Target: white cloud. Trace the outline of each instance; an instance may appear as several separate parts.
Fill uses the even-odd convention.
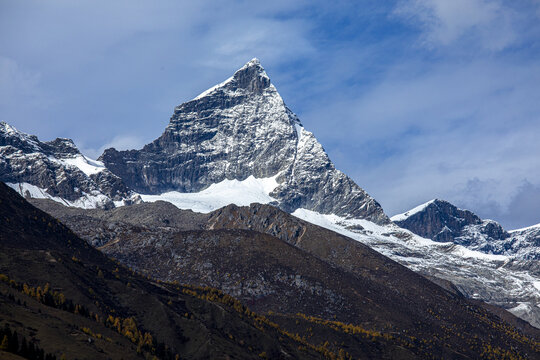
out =
[[[375,86],[365,90],[360,97],[344,97],[341,93],[310,109],[302,118],[326,146],[339,167],[349,174],[382,204],[389,214],[399,213],[435,197],[445,199],[502,222],[513,221],[508,211],[519,186],[525,178],[534,184],[540,184],[540,169],[537,165],[540,143],[535,139],[540,130],[540,100],[537,89],[540,78],[540,65],[532,61],[519,64],[484,59],[471,63],[433,63],[422,68],[422,63],[404,63],[387,72],[387,77]]]
[[[402,0],[394,11],[396,15],[407,19],[421,28],[424,33],[423,40],[426,45],[434,47],[451,45],[464,42],[482,49],[494,51],[502,50],[511,45],[518,39],[517,24],[519,20],[518,13],[501,1],[497,0]]]
[[[39,86],[41,77],[39,73],[22,68],[16,61],[8,57],[0,56],[0,106],[8,106],[13,103],[17,97],[23,97],[25,101],[38,102],[40,101],[41,93]]]
[[[210,48],[214,49],[216,55],[204,62],[210,66],[228,70],[254,57],[260,58],[267,64],[277,64],[295,59],[313,54],[315,50],[307,39],[309,27],[305,22],[295,20],[281,21],[263,18],[259,19],[247,18],[227,24],[213,30],[206,40]]]

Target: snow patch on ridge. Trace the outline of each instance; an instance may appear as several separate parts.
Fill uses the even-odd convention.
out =
[[[391,221],[401,221],[405,220],[415,214],[422,211],[429,205],[435,201],[437,199],[433,199],[429,201],[403,213],[395,215],[391,217]]]
[[[218,89],[224,86],[228,83],[233,80],[234,76],[231,76],[224,81],[208,89],[201,93],[192,100],[197,100],[206,96]]]
[[[103,163],[99,161],[93,160],[83,155],[79,155],[71,158],[55,159],[55,160],[60,162],[66,165],[74,166],[76,167],[88,176],[98,173],[106,169]]]
[[[100,208],[105,206],[110,200],[107,196],[96,191],[91,194],[83,193],[81,197],[73,202],[60,197],[53,196],[46,192],[46,190],[34,185],[23,182],[21,183],[5,183],[10,187],[16,191],[22,196],[40,199],[49,199],[67,206],[87,209]]]
[[[298,141],[299,144],[302,140],[303,134],[302,135],[303,127],[298,123],[296,123],[294,124],[297,135]]]
[[[512,233],[524,231],[534,229],[540,228],[540,223],[538,224],[537,224],[530,226],[518,229],[510,230],[507,231],[510,233]]]
[[[257,178],[250,176],[244,180],[240,181],[235,179],[231,180],[227,179],[215,184],[210,185],[208,188],[196,193],[182,193],[174,191],[165,193],[158,195],[149,195],[139,194],[144,202],[167,201],[181,209],[190,209],[196,212],[208,213],[230,204],[235,204],[239,206],[248,206],[252,203],[268,204],[277,200],[269,195],[278,185],[276,180],[279,174],[274,176],[267,178]]]
[[[460,245],[456,245],[450,242],[443,243],[424,238],[414,234],[407,230],[400,228],[395,225],[380,226],[367,220],[359,219],[348,219],[332,214],[323,214],[300,208],[291,214],[295,216],[307,221],[345,235],[361,242],[365,242],[370,237],[383,237],[388,241],[393,241],[403,245],[440,248],[446,251],[450,250],[454,254],[463,258],[472,258],[503,262],[508,260],[508,257],[503,255],[494,255],[468,249]],[[391,236],[398,231],[403,233],[409,235],[407,241]]]

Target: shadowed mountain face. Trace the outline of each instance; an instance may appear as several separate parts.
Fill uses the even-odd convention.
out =
[[[395,223],[404,228],[408,229],[417,234],[424,237],[443,242],[452,241],[459,236],[464,227],[474,225],[482,225],[482,220],[472,212],[460,209],[445,201],[436,199],[418,207],[423,209],[416,211],[412,210],[401,215],[397,215],[392,218]]]
[[[419,346],[422,350],[437,357],[474,358],[480,354],[480,343],[506,344],[512,347],[513,339],[495,329],[510,327],[496,316],[461,296],[457,291],[447,291],[424,278],[354,240],[303,221],[271,206],[255,204],[249,207],[229,206],[209,214],[198,214],[169,207],[166,203],[140,204],[108,211],[70,209],[51,202],[40,200],[34,202],[66,223],[84,238],[102,243],[101,250],[140,271],[167,280],[217,287],[236,297],[257,311],[264,312],[273,311],[271,318],[288,330],[309,336],[305,329],[297,329],[296,321],[282,315],[299,312],[322,319],[319,323],[339,321],[393,336],[403,340],[412,336],[429,345]],[[515,324],[532,336],[537,336],[537,332],[525,323],[516,320]],[[466,340],[480,336],[477,344]],[[318,325],[311,322],[312,331]],[[511,319],[515,319],[503,311]]]
[[[251,176],[258,178],[277,177],[278,186],[270,193],[284,210],[291,212],[300,207],[320,212],[368,219],[377,223],[388,223],[388,219],[378,203],[348,177],[336,169],[321,145],[312,134],[304,129],[296,116],[287,107],[258,60],[254,59],[241,68],[229,79],[188,102],[176,107],[165,132],[156,140],[140,150],[120,151],[108,148],[100,158],[109,170],[124,180],[129,187],[142,194],[160,194],[167,191],[196,192],[227,179],[243,180]]]

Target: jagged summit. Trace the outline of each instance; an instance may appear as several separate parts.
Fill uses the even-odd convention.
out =
[[[437,199],[433,199],[419,205],[414,208],[407,211],[403,213],[392,216],[390,219],[395,222],[400,221],[402,221],[422,211],[428,206],[434,203],[441,201]]]
[[[31,152],[32,151],[36,151],[40,149],[39,142],[38,138],[36,136],[23,133],[7,123],[2,121],[0,124],[0,146],[11,146],[16,148],[23,147],[25,151]]]
[[[471,211],[460,209],[447,201],[438,199],[434,199],[402,214],[396,215],[390,219],[402,227],[410,230],[419,235],[436,241],[445,242],[451,242],[484,252],[498,254],[505,253],[509,248],[497,243],[506,239],[510,236],[498,223],[492,220],[483,220]]]
[[[249,201],[272,203],[291,213],[300,208],[323,213],[368,220],[384,225],[390,221],[378,203],[348,177],[336,169],[321,145],[310,131],[305,130],[297,116],[287,107],[258,59],[254,58],[239,69],[228,79],[204,92],[194,99],[176,107],[168,125],[161,136],[140,150],[120,151],[108,148],[97,162],[84,157],[70,139],[59,139],[42,143],[36,136],[25,134],[3,122],[0,126],[0,180],[10,183],[22,194],[36,197],[50,197],[73,206],[113,206],[113,201],[119,204],[134,201],[132,189],[143,195],[154,196],[169,192],[184,194],[198,193],[217,185],[220,190],[239,183],[250,191],[256,188]],[[235,203],[235,199],[224,198],[225,203]]]
[[[247,89],[245,90],[257,93],[261,93],[265,88],[270,86],[271,84],[270,78],[269,78],[264,69],[257,58],[254,58],[246,64],[233,75],[233,80],[238,88]]]
[[[438,199],[434,199],[403,213],[394,216],[390,219],[400,226],[408,229],[421,236],[442,242],[454,240],[465,226],[482,224],[482,219],[473,213],[467,210],[463,210],[446,201]]]
[[[142,194],[159,194],[172,191],[184,193],[198,192],[225,180],[244,180],[251,176],[259,179],[276,178],[278,185],[270,193],[282,209],[291,212],[300,208],[326,213],[367,219],[379,223],[389,222],[380,205],[343,173],[337,170],[314,135],[303,128],[297,116],[288,108],[258,60],[253,59],[236,71],[232,77],[204,92],[192,100],[177,106],[164,133],[156,140],[137,151],[118,151],[114,149],[107,149],[100,158],[109,170],[120,177],[133,189]]]
[[[471,211],[460,209],[446,200],[434,199],[402,214],[397,215],[390,218],[396,224],[421,236],[440,242],[450,242],[460,245],[472,250],[488,254],[510,256],[521,259],[520,269],[528,269],[532,272],[537,272],[537,265],[533,265],[534,261],[540,259],[540,228],[534,226],[527,228],[515,230],[508,232],[496,221],[487,219],[482,219]]]
[[[72,140],[65,138],[56,138],[55,140],[43,142],[39,141],[38,136],[26,134],[5,122],[0,122],[0,146],[7,146],[22,150],[28,153],[36,152],[40,152],[60,158],[68,158],[80,155],[82,155]]]
[[[260,61],[257,57],[255,57],[253,58],[244,65],[244,67],[253,66],[253,65],[257,66],[261,66]]]

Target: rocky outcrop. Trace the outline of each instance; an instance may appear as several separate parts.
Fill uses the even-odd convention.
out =
[[[484,220],[470,211],[461,209],[446,201],[435,199],[405,213],[397,215],[391,218],[396,224],[421,236],[440,242],[450,242],[488,254],[506,255],[513,257],[512,263],[520,262],[520,268],[527,270],[530,266],[530,260],[540,259],[540,226],[507,232],[500,224],[492,220]]]
[[[120,178],[109,171],[102,164],[90,160],[83,156],[74,144],[72,140],[59,138],[48,142],[42,142],[35,136],[21,132],[2,121],[0,125],[0,180],[7,183],[26,197],[46,197],[53,198],[66,204],[87,207],[114,207],[113,201],[119,201],[129,199],[133,195]]]
[[[348,177],[336,169],[321,145],[310,132],[304,129],[296,115],[289,110],[257,59],[249,62],[226,81],[206,91],[194,99],[176,107],[165,132],[157,139],[140,150],[120,151],[108,148],[100,158],[108,169],[124,180],[129,187],[143,194],[160,194],[168,191],[197,192],[226,179],[244,180],[252,175],[257,178],[277,177],[279,185],[270,195],[276,199],[282,209],[291,212],[300,207],[320,212],[367,219],[381,224],[389,222],[380,205]]]
[[[522,229],[514,230],[510,231],[510,237],[504,247],[509,251],[513,252],[516,256],[516,258],[520,259],[522,263],[528,263],[533,261],[530,270],[540,276],[540,269],[537,264],[537,261],[540,260],[540,224],[538,225]]]
[[[450,203],[443,200],[435,199],[403,214],[397,215],[391,218],[396,224],[413,232],[423,237],[442,242],[451,242],[460,234],[464,227],[472,225],[478,225],[482,224],[482,220],[472,212],[460,209]]]

